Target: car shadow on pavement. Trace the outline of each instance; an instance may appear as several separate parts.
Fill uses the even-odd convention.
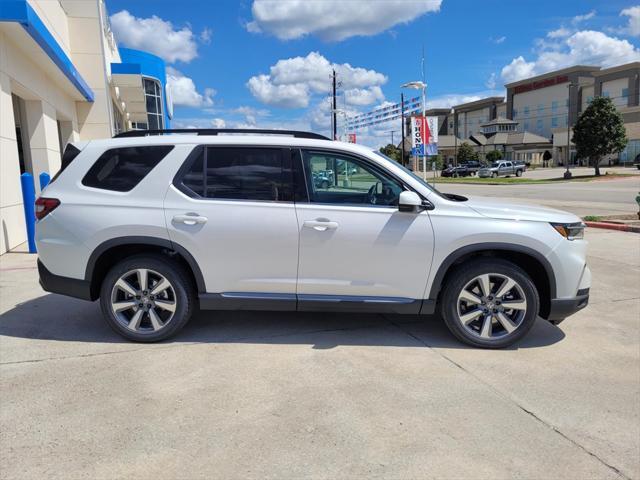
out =
[[[358,345],[454,348],[469,348],[453,338],[440,318],[436,316],[423,317],[400,315],[288,312],[204,311],[196,313],[189,323],[177,336],[161,343],[239,343],[272,344],[308,344],[317,349],[328,349],[338,346]],[[0,316],[0,336],[58,341],[108,343],[124,343],[128,342],[110,329],[103,317],[98,302],[92,303],[52,294],[47,294],[18,305]],[[561,341],[565,336],[561,329],[543,320],[539,320],[528,335],[510,349],[543,347]]]

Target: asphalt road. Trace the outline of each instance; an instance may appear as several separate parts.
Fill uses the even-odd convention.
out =
[[[197,316],[174,341],[153,345],[127,343],[111,332],[100,316],[98,305],[44,293],[37,286],[34,256],[12,253],[0,257],[0,473],[2,479],[34,478],[190,478],[536,478],[640,478],[640,235],[627,233],[588,230],[589,260],[594,276],[590,306],[556,327],[540,320],[519,346],[501,351],[474,350],[455,342],[437,318],[281,313],[208,313]]]
[[[605,179],[586,182],[563,182],[539,184],[501,185],[445,184],[435,185],[442,192],[453,193],[470,197],[493,197],[509,202],[536,204],[569,211],[579,216],[592,215],[613,215],[637,213],[639,207],[635,200],[636,196],[640,194],[640,175],[628,178],[620,178],[611,180]]]

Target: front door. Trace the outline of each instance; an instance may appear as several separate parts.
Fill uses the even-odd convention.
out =
[[[222,307],[231,305],[261,308],[295,309],[295,298],[298,254],[298,227],[293,199],[289,149],[261,147],[223,146],[199,146],[188,158],[165,197],[165,214],[171,240],[189,251],[201,269],[204,279],[209,301],[219,300]]]
[[[373,310],[383,310],[403,312],[418,311],[424,292],[432,258],[434,237],[428,213],[406,213],[398,211],[398,199],[405,186],[370,160],[321,150],[303,150],[302,155],[308,193],[308,202],[296,202],[298,216],[300,245],[298,276],[298,306],[300,310],[332,307],[340,311],[350,304],[358,310],[368,306]]]

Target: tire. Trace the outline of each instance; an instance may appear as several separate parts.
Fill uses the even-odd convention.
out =
[[[521,177],[523,173],[523,171],[521,170],[517,170],[516,172],[516,176],[519,177]]]
[[[474,260],[462,264],[447,276],[447,283],[440,298],[440,312],[447,327],[458,340],[475,347],[493,349],[507,347],[523,338],[535,323],[539,309],[539,295],[530,277],[518,266],[508,261],[494,258]],[[490,295],[483,295],[480,278],[489,278]],[[505,293],[499,291],[504,287],[511,285],[505,280],[509,280],[515,284]],[[471,301],[472,296],[485,302],[484,304]],[[513,305],[516,309],[508,309],[507,304]],[[490,311],[490,316],[485,314],[486,309]],[[500,298],[496,297],[495,293],[502,294]]]
[[[497,178],[498,176],[499,175],[495,172],[494,171],[491,175],[492,178]]]
[[[103,315],[112,329],[125,338],[137,342],[157,342],[175,335],[189,320],[197,304],[194,287],[187,274],[181,266],[167,258],[159,255],[135,255],[119,262],[108,272],[101,285],[100,302]],[[143,291],[138,271],[145,271],[147,288]],[[162,288],[153,295],[154,288]]]
[[[457,173],[453,173],[452,176],[454,178],[458,178],[459,176],[460,175],[456,172]]]
[[[329,187],[329,182],[326,180],[325,180],[321,182],[321,188],[324,189],[328,189]]]

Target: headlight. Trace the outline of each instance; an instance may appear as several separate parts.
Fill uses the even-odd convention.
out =
[[[576,223],[571,223],[567,224],[559,223],[551,223],[552,227],[559,233],[564,237],[569,240],[584,239],[584,232],[585,224],[581,222]]]

